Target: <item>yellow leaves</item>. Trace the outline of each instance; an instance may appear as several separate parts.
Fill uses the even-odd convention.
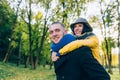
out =
[[[24,33],[22,33],[22,38],[23,40],[27,40],[28,38],[28,34]]]
[[[42,12],[38,12],[36,16],[35,17],[36,20],[38,20],[42,18],[43,18],[43,13]]]
[[[17,47],[17,45],[15,41],[12,41],[11,44],[12,47],[13,45],[13,48]]]

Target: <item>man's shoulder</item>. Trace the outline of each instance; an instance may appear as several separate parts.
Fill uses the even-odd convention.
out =
[[[86,47],[82,47],[75,50],[66,55],[67,56],[67,60],[69,60],[71,62],[72,61],[77,63],[78,61],[79,65],[82,65],[85,61],[86,60],[90,58],[93,58],[91,49],[90,48],[85,46]]]
[[[84,52],[89,51],[90,51],[92,50],[88,47],[86,46],[82,46],[84,47],[81,47],[75,50],[78,51],[86,51]]]
[[[78,55],[82,56],[83,55],[91,55],[92,52],[90,48],[85,46],[84,46],[82,47],[81,47],[77,49],[73,50],[75,51],[70,52],[69,56],[70,55],[74,55],[72,56]]]

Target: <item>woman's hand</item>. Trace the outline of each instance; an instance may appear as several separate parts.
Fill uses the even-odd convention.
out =
[[[57,61],[59,58],[60,57],[56,56],[57,53],[56,52],[52,52],[52,56],[51,57],[53,62]]]

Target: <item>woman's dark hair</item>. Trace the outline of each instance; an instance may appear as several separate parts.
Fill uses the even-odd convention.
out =
[[[82,34],[86,32],[92,32],[93,31],[92,27],[89,27],[91,26],[87,23],[83,23],[82,22],[83,26]]]

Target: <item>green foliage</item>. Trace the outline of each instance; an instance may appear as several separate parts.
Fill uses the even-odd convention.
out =
[[[4,0],[1,0],[0,3],[0,13],[3,13],[1,14],[0,15],[0,25],[5,25],[3,26],[7,25],[5,26],[11,26],[11,28],[14,23],[15,17],[16,17],[14,12],[12,8],[10,6],[6,0],[2,1]]]
[[[112,52],[110,51],[112,50],[110,49],[115,48],[115,42],[113,38],[109,37],[108,39],[107,37],[108,46],[109,50],[108,48],[109,52]],[[104,53],[106,54],[107,50],[106,52],[106,44],[105,40],[104,40],[101,45],[101,47]],[[110,54],[111,53],[109,53],[109,54]]]
[[[44,63],[42,64],[46,64],[46,61],[48,65],[49,64],[52,62],[51,59],[50,44],[48,41],[48,39],[47,39],[43,47],[43,50],[41,56],[42,54],[41,61],[42,62]]]
[[[13,24],[14,25],[16,15],[15,15],[14,11],[10,6],[6,0],[1,0],[0,3],[0,51],[1,55],[0,53],[0,59],[3,59],[4,56],[7,51],[9,44],[12,39],[11,37],[13,26],[14,28]]]

